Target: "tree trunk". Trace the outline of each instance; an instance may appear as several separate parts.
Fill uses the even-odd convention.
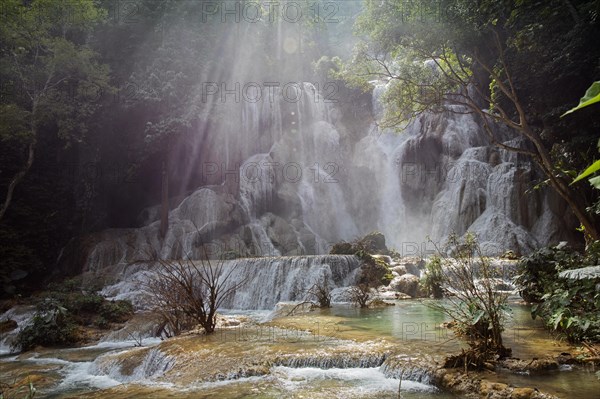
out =
[[[161,213],[160,232],[161,238],[165,238],[168,228],[169,201],[168,177],[168,173],[166,165],[166,162],[163,161],[162,166],[161,187],[162,191],[161,198]]]
[[[10,182],[7,190],[7,194],[1,209],[0,210],[0,219],[1,221],[7,210],[10,205],[13,196],[14,190],[19,183],[24,177],[30,169],[32,165],[34,160],[35,150],[35,145],[36,143],[34,139],[28,146],[28,157],[26,162],[22,169],[17,173],[15,175]]]
[[[575,192],[558,176],[556,176],[554,166],[552,162],[551,157],[538,134],[531,129],[527,124],[522,128],[526,131],[524,135],[532,141],[539,155],[540,161],[538,162],[550,182],[550,184],[567,203],[581,224],[584,228],[584,232],[586,243],[589,239],[594,240],[600,239],[600,233],[591,216],[586,211],[585,206],[578,199]]]

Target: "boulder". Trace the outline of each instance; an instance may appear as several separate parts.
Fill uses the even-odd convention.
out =
[[[388,253],[388,249],[386,245],[386,242],[384,234],[380,232],[373,232],[368,234],[361,240],[368,248],[370,253],[379,253],[383,254]]]
[[[419,285],[420,279],[416,276],[412,274],[404,274],[404,275],[394,278],[390,284],[391,287],[397,291],[411,296],[412,298],[419,296]]]
[[[398,276],[401,276],[408,273],[406,266],[402,265],[398,266],[396,266],[391,268],[390,270],[394,273],[394,272],[397,273]]]
[[[532,388],[514,388],[510,398],[513,399],[530,399],[535,392],[536,391]]]

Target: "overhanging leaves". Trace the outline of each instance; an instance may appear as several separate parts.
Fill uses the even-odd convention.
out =
[[[593,104],[599,102],[600,102],[600,81],[596,81],[589,87],[584,96],[580,100],[579,105],[575,107],[564,113],[561,117]]]

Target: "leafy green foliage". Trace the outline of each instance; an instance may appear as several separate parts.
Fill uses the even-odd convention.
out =
[[[77,342],[79,338],[76,325],[66,308],[54,300],[47,300],[42,303],[33,318],[32,323],[27,326],[19,332],[14,346],[24,351],[29,350],[39,345],[46,346],[54,346],[71,345]]]
[[[569,270],[564,271],[559,273],[559,277],[564,278],[575,280],[600,279],[600,265],[596,266],[591,266]]]
[[[24,351],[29,350],[39,345],[44,346],[65,346],[72,345],[81,340],[79,332],[80,327],[91,327],[106,328],[110,327],[110,323],[121,323],[127,321],[133,314],[133,307],[130,302],[121,300],[109,301],[95,291],[83,290],[79,279],[68,279],[60,283],[49,284],[49,290],[40,295],[44,298],[37,304],[37,310],[30,324],[20,331],[15,342],[14,346]]]
[[[3,5],[3,26],[0,30],[3,45],[0,54],[4,67],[0,70],[3,79],[11,90],[2,100],[2,110],[7,112],[7,118],[0,129],[2,140],[19,140],[24,143],[36,140],[39,128],[43,126],[53,126],[58,136],[67,142],[82,140],[87,130],[86,121],[100,105],[95,95],[99,91],[109,89],[107,67],[98,62],[96,53],[85,44],[74,39],[79,35],[82,39],[105,14],[90,0],[81,0],[66,2],[58,2],[50,0],[36,0],[29,4],[16,0],[4,0]]]
[[[570,110],[561,116],[562,117],[568,114],[586,107],[600,101],[600,81],[598,81],[593,83],[587,91],[584,97],[580,100],[580,104],[576,107]],[[600,169],[600,159],[591,165],[571,182],[571,185],[599,171]],[[597,189],[600,189],[600,176],[589,178],[590,184]],[[600,139],[598,142],[598,149],[600,152]],[[599,206],[600,202],[600,198],[595,205]]]
[[[597,273],[592,273],[597,267],[600,255],[600,241],[589,242],[584,255],[563,245],[549,248],[544,248],[522,259],[519,264],[520,272],[515,281],[520,287],[523,298],[530,302],[537,302],[532,308],[532,318],[541,317],[549,328],[563,335],[570,341],[578,341],[583,340],[600,341],[600,319],[598,315],[600,311],[600,293],[597,288],[600,277]]]
[[[385,243],[385,236],[380,232],[374,231],[361,238],[359,238],[350,243],[346,242],[335,243],[330,250],[330,254],[351,255],[355,255],[363,261],[361,274],[358,283],[369,287],[376,287],[382,284],[388,285],[393,278],[389,266],[384,260],[371,256],[374,255],[387,255],[391,253],[388,249]]]
[[[596,103],[600,101],[600,81],[596,81],[589,87],[585,94],[581,99],[579,104],[575,107],[571,109],[564,113],[561,117]]]
[[[55,284],[50,286],[51,290],[47,293],[48,297],[60,304],[66,309],[78,325],[89,326],[95,325],[107,327],[112,322],[119,323],[127,321],[133,314],[133,305],[128,301],[119,300],[115,301],[109,301],[89,287],[82,289],[81,282],[77,279],[68,279],[60,284]]]
[[[445,0],[438,2],[386,2],[368,0],[357,21],[356,28],[362,39],[356,46],[352,57],[334,72],[354,86],[372,91],[374,85],[385,86],[383,97],[384,114],[379,126],[403,130],[410,121],[425,113],[453,112],[477,114],[481,121],[482,130],[491,143],[508,150],[530,155],[551,186],[566,200],[590,237],[599,238],[598,221],[586,211],[586,207],[598,200],[598,193],[576,193],[567,186],[573,172],[589,161],[592,140],[600,125],[597,120],[578,115],[568,120],[558,118],[564,112],[565,92],[571,94],[597,76],[597,60],[600,56],[600,48],[591,37],[598,37],[597,4],[592,0],[574,2],[558,0],[541,1]],[[512,147],[491,127],[503,124],[516,135],[520,136],[528,146]],[[587,93],[590,98],[597,95],[595,88]],[[584,103],[596,101],[586,97]]]
[[[442,258],[434,254],[427,262],[425,266],[425,273],[422,279],[422,284],[425,289],[429,295],[432,295],[435,299],[439,299],[443,297],[442,284],[443,286],[444,277],[442,269]]]
[[[575,179],[572,183],[574,183],[595,173],[599,171],[600,169],[600,160],[595,162],[590,166]],[[600,181],[598,181],[598,178],[591,178],[589,182],[597,188],[600,188]]]
[[[0,255],[4,261],[0,277],[4,289],[0,291],[2,295],[12,295],[28,285],[38,285],[50,274],[46,268],[54,263],[60,249],[73,234],[73,223],[79,216],[73,196],[77,189],[73,169],[73,150],[87,138],[94,120],[103,104],[98,92],[110,92],[108,69],[99,59],[98,54],[92,49],[90,40],[93,30],[107,14],[92,0],[59,1],[47,0],[22,1],[18,0],[3,0],[0,30],[0,79],[2,83],[0,133],[0,171],[0,220]],[[28,273],[25,279],[14,280],[14,273],[20,270]]]

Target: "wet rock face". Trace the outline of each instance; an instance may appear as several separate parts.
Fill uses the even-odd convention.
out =
[[[164,240],[159,236],[159,207],[148,208],[141,217],[145,225],[137,229],[107,230],[66,248],[59,267],[71,273],[128,262],[151,250],[165,257],[201,257],[200,243],[210,244],[215,258],[227,253],[228,257],[326,254],[333,243],[352,240],[370,231],[382,231],[368,236],[374,252],[384,254],[394,248],[404,256],[419,256],[429,250],[427,236],[439,242],[453,232],[460,235],[473,230],[487,255],[499,255],[510,249],[519,254],[525,254],[542,245],[569,239],[573,220],[562,200],[548,190],[530,190],[533,182],[542,177],[530,160],[491,146],[475,116],[455,113],[424,114],[402,133],[365,129],[363,125],[330,118],[336,107],[325,102],[314,86],[304,83],[304,99],[296,104],[273,101],[245,104],[241,114],[214,128],[218,137],[203,144],[202,153],[211,152],[227,159],[216,162],[218,181],[207,180],[190,195],[170,199],[169,230]],[[496,127],[498,137],[514,146],[524,146],[509,132]],[[386,88],[378,85],[373,95],[375,113],[382,110],[378,100]]]
[[[404,275],[396,277],[391,281],[390,286],[398,292],[403,293],[409,295],[414,298],[422,295],[421,294],[419,288],[419,283],[420,279],[416,276],[412,274],[404,274]]]
[[[501,362],[500,366],[505,368],[513,372],[522,373],[526,372],[529,373],[538,373],[551,370],[557,370],[559,367],[559,360],[552,358],[547,358],[528,360],[516,359],[510,358]]]

